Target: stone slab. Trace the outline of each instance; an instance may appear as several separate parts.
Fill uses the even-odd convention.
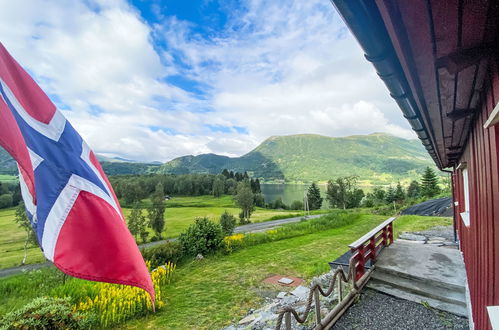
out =
[[[262,281],[263,283],[277,285],[289,287],[297,287],[301,285],[304,281],[303,279],[297,277],[280,275],[274,275],[267,278]],[[283,278],[287,278],[293,280],[293,282],[289,284],[280,283],[279,280]]]
[[[279,278],[278,283],[286,285],[288,285],[294,282],[294,280],[289,278],[284,277],[280,279]]]
[[[440,282],[443,286],[447,285],[459,288],[464,288],[466,276],[463,260],[461,254],[458,250],[450,249],[446,249],[432,245],[424,244],[414,244],[397,241],[381,252],[375,267],[388,271],[404,275],[409,278],[414,277],[422,280]]]

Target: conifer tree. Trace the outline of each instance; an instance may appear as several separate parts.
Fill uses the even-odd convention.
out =
[[[436,175],[434,171],[429,167],[427,167],[422,177],[421,192],[423,196],[430,198],[435,196],[440,193],[440,189],[438,185],[438,180]]]
[[[405,198],[405,194],[404,190],[401,185],[399,181],[395,189],[394,194],[394,200],[397,202],[402,202]]]
[[[319,187],[314,183],[312,183],[310,187],[308,189],[307,197],[309,205],[309,209],[312,210],[316,210],[321,208],[323,199],[321,196]]]

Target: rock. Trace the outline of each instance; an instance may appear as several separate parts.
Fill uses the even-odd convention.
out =
[[[426,242],[424,241],[416,241],[401,239],[399,239],[401,238],[397,239],[397,241],[403,243],[418,244],[423,244]]]
[[[309,289],[301,285],[297,287],[290,293],[301,300],[306,300],[308,297],[310,289],[309,291]]]
[[[202,254],[198,254],[196,257],[196,260],[200,260],[204,259],[204,256]]]
[[[283,298],[282,298],[280,303],[281,303],[282,306],[287,306],[291,305],[295,303],[299,300],[299,298],[293,295],[288,295]]]
[[[277,296],[278,299],[280,299],[284,298],[287,294],[287,292],[280,292]]]
[[[279,278],[278,283],[279,283],[283,284],[288,285],[294,282],[294,280],[284,277],[280,279]]]
[[[410,233],[403,233],[399,235],[399,239],[407,240],[412,241],[426,241],[426,237],[422,235],[418,235]]]
[[[248,324],[256,320],[260,315],[258,313],[255,313],[248,315],[244,318],[239,321],[239,325],[243,325]]]
[[[428,240],[435,241],[440,241],[442,242],[446,240],[446,238],[438,236],[430,236],[429,235]]]
[[[439,240],[429,240],[425,243],[435,245],[441,246],[439,245],[443,245],[444,242]]]

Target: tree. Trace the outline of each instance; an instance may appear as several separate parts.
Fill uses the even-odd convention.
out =
[[[405,198],[405,193],[400,183],[399,181],[395,189],[394,194],[394,199],[395,201],[400,203],[401,201],[402,203]]]
[[[148,215],[149,225],[155,232],[158,239],[162,239],[162,233],[164,229],[165,225],[164,213],[165,213],[164,191],[161,183],[158,183],[156,186],[155,192],[151,198],[152,204],[148,211]]]
[[[388,204],[393,203],[395,200],[395,190],[391,185],[387,190],[385,196],[385,202]]]
[[[242,210],[241,215],[242,215],[241,220],[241,224],[249,223],[249,219],[254,208],[254,195],[248,182],[242,181],[237,186],[237,193],[234,198],[236,203]]]
[[[19,225],[17,226],[21,228],[26,232],[26,237],[24,247],[24,256],[22,262],[23,266],[25,264],[27,257],[27,249],[28,245],[33,245],[37,244],[37,238],[36,234],[26,213],[24,203],[21,202],[16,209],[14,221]]]
[[[145,243],[148,235],[147,228],[147,222],[146,218],[142,213],[142,208],[140,208],[140,205],[137,201],[134,205],[130,214],[128,217],[128,227],[131,233],[135,238],[137,242],[139,236],[144,244]]]
[[[214,180],[213,185],[212,193],[214,197],[219,197],[224,193],[225,187],[225,183],[223,179],[219,176],[216,176],[218,177]]]
[[[438,180],[436,175],[434,171],[429,167],[427,167],[422,177],[421,191],[422,195],[426,197],[431,198],[435,196],[440,193],[440,189],[438,185]]]
[[[224,211],[220,218],[220,224],[222,228],[224,235],[224,236],[228,236],[232,234],[236,225],[236,218],[231,214],[226,211]]]
[[[316,183],[312,183],[309,187],[308,189],[307,196],[309,207],[310,210],[316,210],[321,208],[322,204],[323,198],[321,197],[320,190]]]
[[[349,176],[347,177],[340,177],[333,181],[331,180],[328,181],[326,195],[331,207],[336,208],[344,208],[342,209],[358,207],[361,201],[364,196],[364,192],[356,186],[357,182],[357,176]]]
[[[364,191],[361,189],[355,188],[351,194],[350,193],[347,202],[347,208],[355,208],[360,206],[362,200],[365,196]]]
[[[420,197],[421,192],[421,188],[419,182],[415,180],[412,180],[407,190],[407,197],[416,199]]]
[[[259,193],[255,193],[254,196],[254,202],[255,206],[261,207],[265,207],[265,199],[263,194]]]
[[[2,208],[6,208],[11,207],[13,203],[13,199],[11,194],[2,194],[4,195],[0,195],[0,209]]]
[[[373,190],[373,194],[375,206],[376,205],[384,204],[385,203],[386,195],[386,191],[381,187],[375,187]]]

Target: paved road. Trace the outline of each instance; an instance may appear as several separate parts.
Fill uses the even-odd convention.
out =
[[[236,227],[234,231],[236,233],[243,233],[260,232],[270,230],[285,224],[300,222],[305,217],[294,217],[290,218],[268,221],[248,224]],[[20,273],[24,271],[28,271],[42,268],[52,266],[54,265],[50,262],[44,262],[46,263],[31,264],[10,268],[0,269],[0,278],[9,276]],[[175,238],[153,242],[152,242],[139,245],[140,248],[146,248],[158,245],[168,241],[173,241],[177,239]],[[306,217],[306,220],[317,218],[324,214],[319,215],[311,215]]]

